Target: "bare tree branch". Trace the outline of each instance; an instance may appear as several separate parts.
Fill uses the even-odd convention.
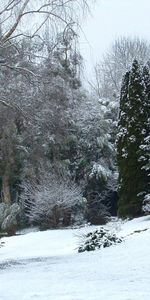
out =
[[[23,13],[26,7],[30,0],[26,0],[23,5],[22,8],[21,8],[15,23],[14,24],[8,32],[2,37],[1,42],[2,43],[6,42],[12,34],[13,34],[17,27],[23,15]]]
[[[5,64],[1,64],[1,67],[6,67],[12,70],[19,72],[24,72],[36,77],[39,76],[30,70],[29,69],[17,66],[12,66],[7,64],[7,63]]]
[[[30,119],[29,115],[25,114],[23,110],[19,106],[15,104],[11,104],[3,100],[0,100],[0,104],[6,107],[16,111],[20,113],[21,113],[22,116],[26,119]]]

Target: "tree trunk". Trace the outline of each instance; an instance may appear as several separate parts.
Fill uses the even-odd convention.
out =
[[[2,190],[3,202],[7,204],[11,204],[11,198],[10,191],[9,180],[9,176],[5,174],[4,175],[2,178]]]

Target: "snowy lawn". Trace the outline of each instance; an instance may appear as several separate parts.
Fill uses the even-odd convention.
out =
[[[126,237],[123,243],[100,250],[90,252],[78,253],[77,250],[79,239],[77,235],[96,229],[93,227],[83,228],[79,230],[51,230],[43,232],[36,232],[28,233],[24,235],[1,239],[0,242],[5,242],[4,246],[0,248],[0,300],[92,300],[150,300],[150,216],[132,220],[124,223],[116,222],[107,225],[108,228],[117,231],[118,236]],[[140,230],[144,231],[138,232]]]

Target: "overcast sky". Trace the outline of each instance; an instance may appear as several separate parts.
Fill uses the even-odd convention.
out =
[[[82,27],[85,35],[81,34],[80,43],[80,49],[81,53],[85,60],[87,70],[87,74],[91,72],[92,67],[96,62],[100,60],[102,56],[107,50],[111,44],[117,37],[122,36],[138,36],[147,40],[150,41],[150,0],[97,0],[97,4],[92,11],[92,16],[90,16],[84,21]]]

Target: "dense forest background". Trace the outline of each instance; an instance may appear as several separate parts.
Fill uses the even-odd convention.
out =
[[[0,4],[0,14],[1,18],[0,29],[0,203],[0,222],[1,230],[14,234],[17,228],[34,225],[38,225],[42,228],[54,228],[73,225],[80,225],[86,222],[93,224],[105,224],[111,216],[132,217],[149,212],[149,157],[150,79],[149,70],[150,46],[147,41],[137,38],[128,38],[122,37],[115,41],[110,50],[94,68],[94,79],[85,90],[84,77],[84,60],[79,51],[78,38],[78,21],[75,12],[78,7],[82,13],[89,9],[86,1],[81,1],[80,8],[77,1],[48,1],[38,2],[36,7],[30,7],[30,1],[14,1]],[[29,22],[32,15],[38,16],[35,29],[33,25],[24,32],[24,22]]]

